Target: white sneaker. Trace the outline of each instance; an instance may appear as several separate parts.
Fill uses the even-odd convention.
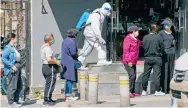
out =
[[[112,64],[112,61],[101,60],[97,62],[97,65],[102,66],[108,65]]]
[[[68,102],[75,101],[79,99],[79,97],[66,97],[65,101]]]
[[[157,90],[154,95],[157,96],[164,96],[166,94],[160,91],[158,92]]]
[[[142,96],[146,96],[147,94],[147,92],[143,90],[142,92]]]
[[[82,66],[77,70],[89,70],[89,68],[87,68],[83,66]]]
[[[15,101],[14,103],[7,105],[10,107],[20,107]]]

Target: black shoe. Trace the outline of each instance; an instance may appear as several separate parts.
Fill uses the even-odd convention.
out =
[[[43,104],[43,106],[53,106],[56,105],[52,102],[48,101],[44,101]]]
[[[57,101],[52,100],[52,95],[51,93],[49,98],[48,98],[50,102],[56,103],[55,102]]]
[[[43,106],[49,106],[49,102],[48,101],[44,101],[43,104]]]
[[[56,104],[53,102],[49,102],[49,106],[54,106]]]
[[[50,98],[50,102],[56,103],[56,101],[55,101],[51,99]]]

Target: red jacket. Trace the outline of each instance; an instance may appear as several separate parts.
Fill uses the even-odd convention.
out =
[[[139,54],[139,47],[141,46],[142,42],[136,38],[134,38],[129,34],[124,38],[123,47],[123,54],[122,63],[124,64],[128,64],[130,62],[134,65],[136,65],[138,60]]]

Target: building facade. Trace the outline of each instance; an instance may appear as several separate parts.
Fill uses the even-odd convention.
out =
[[[44,87],[44,79],[42,73],[42,63],[40,57],[40,47],[44,42],[43,38],[45,33],[53,33],[56,41],[56,43],[52,46],[56,54],[61,52],[61,44],[63,40],[66,36],[66,30],[70,28],[75,26],[81,15],[86,9],[93,9],[100,8],[106,0],[31,0],[31,87]],[[163,0],[163,2],[159,2],[159,0],[154,0],[150,2],[152,0],[107,0],[113,5],[113,10],[111,19],[107,21],[107,28],[105,38],[108,40],[107,45],[109,58],[115,60],[113,61],[118,61],[121,57],[121,53],[119,55],[118,52],[121,52],[121,45],[116,43],[121,43],[122,40],[127,27],[130,25],[135,23],[135,20],[139,20],[135,24],[142,24],[141,26],[146,29],[143,34],[147,33],[147,26],[146,26],[149,21],[149,18],[145,21],[139,23],[140,19],[147,19],[143,16],[147,16],[151,17],[150,12],[155,11],[162,14],[163,11],[170,10],[168,13],[173,19],[176,29],[177,38],[176,39],[176,53],[177,57],[184,53],[184,52],[188,51],[188,43],[185,41],[188,40],[188,27],[187,29],[188,21],[187,23],[188,1],[186,0]],[[87,62],[97,62],[97,54],[94,50],[91,55],[88,57]],[[83,44],[84,38],[83,36],[79,36],[78,48],[82,48]],[[139,14],[134,6],[138,6],[143,6],[138,8],[141,14]],[[154,20],[158,17],[154,17],[156,18],[151,20]],[[165,15],[160,15],[163,17]]]

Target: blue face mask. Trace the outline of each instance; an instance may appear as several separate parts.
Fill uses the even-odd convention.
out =
[[[170,29],[172,27],[169,25],[164,25],[164,29]]]

